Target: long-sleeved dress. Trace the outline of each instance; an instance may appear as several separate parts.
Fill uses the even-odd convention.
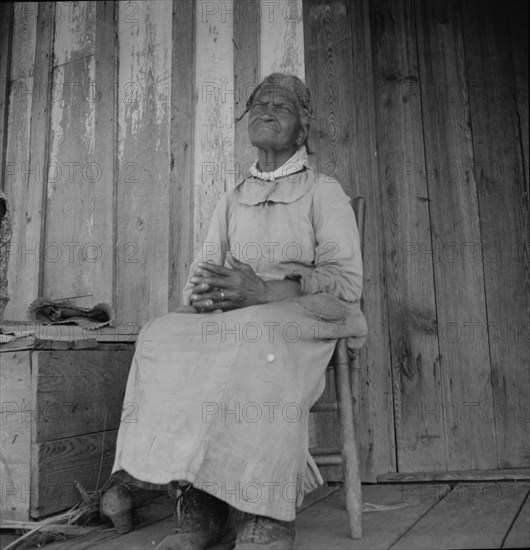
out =
[[[359,306],[362,283],[362,264],[357,229],[350,201],[337,181],[306,167],[298,172],[271,182],[249,177],[221,198],[214,211],[206,240],[194,263],[210,260],[223,266],[228,251],[266,280],[293,278],[300,280],[302,296],[294,300],[197,315],[190,306],[148,322],[139,336],[124,399],[125,407],[133,403],[138,415],[123,417],[119,432],[114,469],[150,486],[160,486],[176,480],[185,480],[241,510],[286,521],[294,520],[296,506],[305,492],[322,481],[308,451],[308,411],[324,390],[324,374],[338,337],[348,336],[352,347],[361,347],[368,330]],[[192,285],[188,282],[184,290],[184,302],[189,305]]]

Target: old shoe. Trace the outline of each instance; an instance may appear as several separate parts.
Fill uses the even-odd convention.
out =
[[[179,512],[178,525],[174,534],[168,536],[155,548],[159,550],[202,550],[208,546],[217,542],[226,534],[229,514],[229,508],[227,504],[212,496],[189,485],[178,498],[177,507]]]
[[[234,511],[233,520],[237,534],[235,550],[292,550],[294,547],[294,543],[296,532],[294,521],[289,522],[277,520],[268,517],[255,515],[238,511]]]

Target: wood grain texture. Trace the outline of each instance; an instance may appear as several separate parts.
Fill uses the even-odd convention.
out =
[[[393,473],[378,475],[376,480],[380,483],[408,483],[436,481],[490,481],[513,480],[530,480],[530,469],[526,468],[512,468],[508,469],[474,470],[443,471],[404,473]]]
[[[84,0],[76,2],[56,2],[54,19],[56,30],[56,36],[53,65],[57,66],[76,61],[95,54],[96,44],[94,39],[97,22],[101,22],[100,12],[96,10],[96,6],[99,2],[92,0]],[[75,81],[67,81],[74,83]]]
[[[488,341],[479,336],[476,327],[482,328],[487,324],[482,255],[480,247],[480,224],[475,175],[473,170],[474,160],[461,19],[457,0],[452,2],[434,1],[427,4],[415,2],[420,78],[419,84],[410,82],[412,93],[421,95],[424,132],[425,162],[417,167],[427,178],[431,239],[427,246],[434,249],[433,262],[443,394],[443,403],[430,403],[430,409],[440,408],[440,422],[444,424],[448,458],[446,468],[450,470],[462,469],[493,468],[497,466],[494,422],[483,413],[492,402]],[[473,410],[464,415],[464,406],[474,404]],[[472,327],[477,334],[465,331]],[[421,262],[420,255],[413,259]]]
[[[349,537],[347,520],[344,510],[344,490],[332,494],[313,507],[307,509],[297,517],[297,526],[298,532],[296,548],[307,550],[319,550],[326,548],[335,550],[370,549],[391,548],[392,544],[423,516],[448,492],[449,487],[443,483],[426,490],[425,486],[402,486],[368,485],[363,487],[363,501],[366,506],[375,506],[388,507],[381,510],[363,514],[363,539],[354,541]]]
[[[29,519],[29,497],[31,484],[30,465],[31,427],[31,414],[26,411],[31,408],[32,383],[31,378],[31,352],[27,351],[0,354],[0,401],[2,408],[0,428],[0,477],[2,481],[2,497],[0,501],[0,507],[2,519],[24,521]]]
[[[234,49],[234,81],[235,99],[234,103],[235,117],[240,117],[245,110],[247,101],[260,80],[260,0],[235,0],[234,7],[235,11],[233,35]],[[235,123],[235,134],[234,149],[235,167],[237,171],[236,180],[241,181],[245,176],[249,167],[256,159],[257,152],[248,139],[248,114],[243,119]]]
[[[16,10],[14,30],[22,45],[13,48],[13,58],[17,60],[12,68],[12,73],[19,75],[20,79],[12,83],[10,102],[14,117],[15,141],[8,140],[6,155],[6,191],[10,199],[9,204],[13,230],[11,259],[8,271],[8,288],[11,300],[4,315],[8,318],[25,318],[28,304],[39,295],[43,268],[42,253],[44,245],[42,237],[44,220],[43,211],[43,195],[47,173],[48,143],[49,99],[51,81],[51,66],[53,43],[53,19],[51,25],[48,18],[54,14],[54,6],[48,2],[37,5],[26,4]],[[33,58],[29,55],[33,47]],[[11,152],[12,144],[16,149]]]
[[[367,72],[365,56],[370,53],[369,44],[358,39],[358,57],[363,59],[363,68],[357,68],[357,58],[351,60],[350,53],[353,48],[353,36],[363,32],[365,40],[369,40],[368,19],[356,16],[362,13],[362,6],[356,5],[357,13],[350,19],[348,11],[349,3],[340,1],[330,2],[313,1],[305,4],[305,50],[307,83],[313,92],[313,104],[314,118],[310,135],[310,145],[316,154],[312,161],[325,178],[329,176],[337,178],[351,198],[359,194],[370,196],[368,216],[369,228],[365,233],[369,239],[365,246],[369,260],[382,261],[381,232],[377,230],[377,219],[379,190],[372,180],[375,156],[371,147],[375,147],[374,119],[366,116],[362,119],[358,118],[359,113],[366,110],[366,104],[360,98],[372,93],[371,74]],[[390,372],[388,357],[378,353],[369,361],[375,340],[371,350],[367,350],[359,363],[361,371],[355,370],[356,422],[360,449],[363,481],[374,481],[375,471],[395,469],[394,459]],[[365,301],[370,311],[377,313],[371,319],[374,330],[374,338],[378,339],[385,324],[380,308],[384,306],[384,298],[379,288],[373,302]],[[338,445],[338,431],[328,431],[325,423],[314,428],[318,433],[316,446]],[[391,413],[381,416],[373,413],[377,410],[384,410]],[[350,30],[350,21],[356,22],[355,33]],[[361,91],[357,91],[355,86],[367,86]],[[372,135],[372,143],[366,139],[366,135]],[[363,167],[360,175],[357,171],[359,165]],[[369,173],[370,179],[362,180]],[[380,345],[376,344],[377,349],[382,350]]]
[[[88,340],[95,340],[99,342],[111,342],[132,343],[136,342],[137,337],[137,333],[132,331],[132,327],[127,325],[111,327],[104,327],[94,330],[87,330],[75,325],[43,325],[35,322],[25,321],[20,322],[4,322],[0,326],[5,332],[14,331],[28,331],[34,333],[34,338],[43,344],[47,342],[52,346],[55,342],[64,341],[70,342]]]
[[[183,289],[194,257],[193,242],[193,223],[194,201],[193,168],[194,149],[193,148],[194,116],[196,101],[194,81],[195,69],[195,3],[190,1],[173,0],[171,76],[171,126],[170,133],[171,161],[169,199],[169,251],[168,308],[170,312],[181,303]]]
[[[34,353],[32,359],[35,392],[33,400],[35,415],[35,429],[33,433],[33,442],[37,443],[91,433],[118,429],[123,409],[125,417],[134,416],[137,411],[136,405],[123,403],[128,374],[134,351],[40,351]]]
[[[528,2],[521,0],[517,0],[510,3],[508,11],[511,43],[511,52],[515,83],[515,93],[517,108],[518,139],[520,144],[520,152],[522,159],[527,196],[530,194],[529,158],[530,152],[529,136],[528,87],[528,28],[526,23],[528,19]],[[526,205],[528,209],[528,198]]]
[[[32,444],[32,478],[36,480],[35,484],[31,493],[31,518],[37,518],[44,517],[71,507],[79,500],[79,495],[74,482],[78,482],[88,491],[94,491],[105,483],[110,475],[114,459],[117,430],[110,431]]]
[[[395,544],[393,548],[407,550],[430,548],[435,549],[458,548],[499,548],[528,492],[530,484],[501,482],[502,483],[457,484],[449,494],[435,506],[431,512],[412,527],[410,531]]]
[[[38,168],[31,164],[31,117],[34,98],[43,107],[46,103],[42,90],[41,83],[34,80],[35,50],[37,31],[37,9],[15,9],[13,17],[12,41],[9,82],[9,105],[7,115],[8,133],[6,137],[5,164],[5,181],[3,185],[6,193],[12,232],[11,249],[7,272],[9,301],[4,312],[4,319],[25,319],[27,315],[27,305],[39,295],[39,243],[41,239],[42,179],[42,163]]]
[[[116,208],[117,174],[115,163],[117,148],[117,118],[118,110],[117,103],[118,91],[116,86],[117,78],[117,38],[115,32],[117,21],[117,6],[115,2],[107,0],[97,3],[95,38],[95,79],[86,95],[90,96],[95,111],[94,118],[94,164],[90,166],[91,174],[90,178],[95,180],[93,224],[98,226],[94,233],[100,241],[102,253],[92,272],[93,277],[92,304],[102,301],[111,304],[116,311],[115,287],[116,277],[115,262],[124,259],[123,254],[124,250],[116,241]]]
[[[503,548],[527,548],[530,544],[530,498],[528,495],[516,518],[503,544]]]
[[[5,186],[5,155],[6,143],[8,132],[7,122],[8,118],[8,100],[9,96],[8,85],[8,77],[11,73],[11,59],[12,39],[14,2],[5,2],[0,5],[0,189],[4,190]]]
[[[194,230],[194,251],[198,252],[206,236],[211,215],[221,195],[235,186],[234,157],[234,71],[233,18],[230,14],[233,10],[233,2],[229,0],[222,4],[225,10],[217,10],[213,13],[203,10],[196,16],[196,54],[195,91],[197,98],[195,117],[194,144],[194,174],[193,174],[195,205],[193,226]]]
[[[112,200],[108,203],[108,209],[98,210],[95,206],[102,206],[103,201],[98,199],[98,194],[105,191],[97,180],[95,165],[95,108],[88,92],[95,81],[95,25],[86,25],[84,19],[76,20],[75,24],[67,25],[58,13],[55,41],[59,62],[63,57],[73,60],[55,65],[53,72],[54,89],[62,91],[51,102],[49,169],[48,173],[44,239],[45,243],[42,251],[43,295],[50,299],[83,296],[75,301],[80,307],[88,307],[109,298],[106,291],[102,297],[94,285],[95,281],[105,285],[100,268],[104,263],[108,265],[113,233],[106,231],[106,214],[112,212]],[[89,54],[81,56],[77,51],[81,41]],[[67,53],[69,46],[72,50],[72,57]]]
[[[353,57],[353,87],[351,101],[354,113],[354,122],[352,139],[353,153],[351,157],[353,178],[351,192],[364,196],[366,203],[363,262],[363,310],[369,329],[367,341],[361,350],[353,373],[354,395],[357,400],[354,410],[359,418],[357,432],[360,436],[361,454],[366,481],[375,481],[374,476],[379,472],[396,471],[396,457],[392,389],[392,373],[390,352],[386,285],[384,271],[384,220],[381,215],[381,180],[378,170],[371,35],[368,0],[347,3],[349,9]]]
[[[370,11],[377,138],[378,171],[382,187],[382,211],[385,235],[385,268],[388,294],[389,328],[393,375],[394,416],[396,436],[398,470],[405,471],[428,469],[446,469],[445,429],[439,414],[429,412],[442,403],[440,362],[437,331],[437,319],[432,258],[423,256],[420,247],[431,246],[428,192],[425,173],[419,169],[424,163],[423,133],[419,93],[411,93],[410,85],[418,84],[419,78],[413,4],[407,1],[397,3],[386,0],[370,2]]]
[[[304,12],[306,8],[301,0],[281,0],[277,2],[269,2],[265,0],[260,0],[261,21],[260,26],[260,63],[261,79],[273,72],[289,73],[297,76],[305,81],[304,44]]]
[[[139,11],[131,20],[126,3],[119,3],[118,33],[120,38],[119,53],[119,123],[117,165],[119,174],[117,194],[117,241],[122,255],[117,262],[116,277],[117,318],[119,322],[130,322],[141,326],[149,319],[167,312],[168,300],[169,196],[170,174],[170,97],[172,4],[168,1],[149,1],[135,4]]]
[[[510,40],[507,13],[501,2],[491,2],[486,4],[471,1],[462,3],[464,42],[466,54],[466,67],[470,91],[469,95],[478,198],[479,202],[481,235],[484,263],[484,281],[486,294],[487,324],[483,333],[489,345],[493,396],[486,414],[496,426],[498,467],[529,466],[530,454],[527,425],[523,420],[523,411],[528,407],[528,388],[530,384],[530,348],[528,344],[530,303],[528,290],[530,267],[528,253],[530,235],[522,230],[528,227],[528,200],[520,158],[520,144],[517,138],[517,120],[516,99],[513,93],[515,84],[510,52]]]

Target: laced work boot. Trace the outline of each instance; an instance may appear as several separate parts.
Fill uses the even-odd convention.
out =
[[[235,510],[233,515],[233,519],[237,536],[236,541],[235,550],[293,550],[296,532],[294,521],[290,522],[277,520],[267,517],[250,514]]]
[[[188,485],[177,498],[176,506],[177,514],[177,527],[174,534],[168,536],[155,548],[159,550],[201,550],[217,542],[226,534],[228,521],[229,509],[227,504],[207,493]]]

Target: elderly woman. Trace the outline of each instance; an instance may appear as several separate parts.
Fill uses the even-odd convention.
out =
[[[257,149],[258,159],[242,182],[222,197],[214,210],[206,240],[192,267],[184,292],[185,307],[148,323],[139,336],[124,401],[138,404],[138,422],[121,423],[114,469],[124,480],[148,487],[178,486],[180,510],[177,529],[158,546],[165,549],[203,549],[231,532],[236,537],[235,549],[260,549],[293,548],[295,511],[305,492],[314,489],[323,481],[308,451],[308,412],[324,389],[325,371],[338,337],[349,336],[358,348],[366,336],[366,326],[359,308],[362,282],[361,256],[356,225],[350,201],[337,181],[318,173],[308,165],[307,144],[311,113],[309,90],[297,77],[274,73],[257,86],[247,103],[249,140]]]

